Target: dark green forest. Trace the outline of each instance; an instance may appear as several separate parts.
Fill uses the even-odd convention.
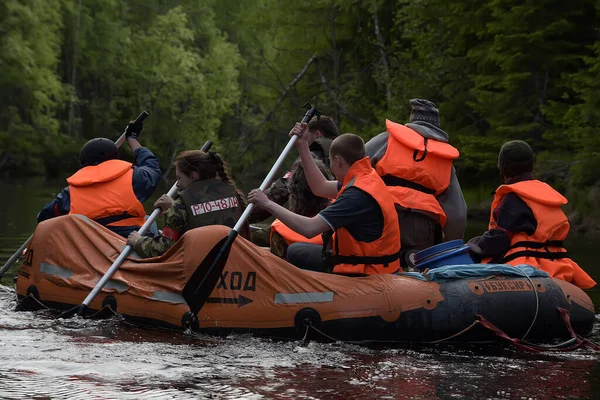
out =
[[[0,6],[0,173],[6,176],[37,175],[60,176],[76,169],[79,147],[91,137],[117,137],[128,121],[145,109],[151,112],[140,141],[158,155],[165,171],[178,151],[198,147],[209,138],[229,162],[238,181],[261,179],[286,142],[288,129],[303,115],[302,104],[308,100],[337,121],[344,132],[358,133],[366,140],[384,130],[385,117],[404,124],[409,119],[408,99],[418,97],[433,100],[440,109],[442,125],[462,155],[455,165],[464,188],[499,182],[495,159],[502,142],[511,139],[527,140],[537,153],[536,174],[568,195],[573,205],[583,213],[600,215],[600,135],[600,71],[599,0],[376,0],[370,1],[348,0],[2,0]]]

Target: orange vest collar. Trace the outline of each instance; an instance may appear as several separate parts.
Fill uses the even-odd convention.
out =
[[[89,166],[82,168],[66,180],[71,186],[86,186],[98,183],[108,182],[114,180],[127,172],[132,168],[132,164],[128,162],[120,160],[109,160],[94,166]]]
[[[497,189],[495,194],[501,198],[511,192],[513,192],[525,199],[534,200],[545,205],[556,206],[561,206],[567,204],[568,200],[549,185],[538,180],[527,180],[508,185],[502,185]]]
[[[455,148],[447,143],[434,140],[428,141],[426,146],[424,139],[419,133],[406,126],[391,121],[386,118],[386,127],[388,131],[394,138],[404,145],[412,149],[422,152],[426,150],[430,153],[445,158],[453,160],[459,158],[459,151]]]
[[[347,173],[344,178],[342,188],[338,194],[339,195],[350,182],[354,178],[361,175],[369,174],[373,169],[371,165],[370,158],[367,156],[355,162],[349,169]]]

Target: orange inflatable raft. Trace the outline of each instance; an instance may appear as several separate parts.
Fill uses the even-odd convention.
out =
[[[547,277],[530,277],[493,273],[461,279],[438,278],[430,281],[407,275],[381,275],[358,278],[300,270],[239,236],[234,244],[218,283],[195,319],[181,294],[184,286],[211,248],[228,233],[229,227],[209,226],[187,232],[176,245],[160,257],[141,259],[134,254],[126,260],[89,307],[91,312],[109,308],[136,324],[183,330],[188,329],[209,333],[252,332],[259,335],[297,339],[305,337],[327,337],[340,340],[385,342],[432,341],[448,338],[458,341],[486,341],[494,338],[495,333],[484,326],[491,323],[510,336],[521,337],[533,325],[527,336],[529,340],[570,336],[569,326],[583,336],[591,331],[595,317],[592,301],[582,290],[568,283]],[[16,286],[21,310],[44,307],[65,310],[80,304],[118,256],[126,243],[124,239],[81,215],[68,215],[40,223],[18,274]]]

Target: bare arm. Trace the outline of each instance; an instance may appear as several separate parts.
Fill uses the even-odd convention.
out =
[[[299,137],[296,143],[301,158],[305,173],[306,179],[313,194],[320,197],[332,199],[336,197],[338,192],[338,181],[328,181],[321,172],[317,166],[306,141],[306,137],[308,132],[308,128],[307,124],[296,123],[295,127],[291,130],[290,135],[296,135]]]
[[[296,214],[268,199],[266,195],[259,189],[253,189],[248,196],[248,200],[256,204],[256,206],[261,207],[283,222],[283,223],[294,231],[308,238],[312,238],[319,234],[327,231],[331,229],[327,223],[323,219],[318,216],[311,217],[307,217]]]

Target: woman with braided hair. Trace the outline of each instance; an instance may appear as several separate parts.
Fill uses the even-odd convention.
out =
[[[179,191],[176,201],[165,195],[161,196],[154,204],[155,208],[160,208],[165,215],[165,226],[161,234],[153,238],[140,236],[136,231],[129,236],[127,241],[141,257],[146,258],[162,255],[169,248],[188,230],[209,225],[225,225],[233,228],[247,204],[244,195],[237,189],[235,184],[228,175],[226,165],[219,153],[196,150],[189,150],[181,153],[177,156],[174,163]],[[246,238],[250,237],[249,226],[247,223],[239,234]]]

